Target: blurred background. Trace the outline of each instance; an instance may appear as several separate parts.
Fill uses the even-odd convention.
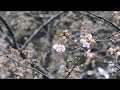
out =
[[[83,52],[72,43],[70,41],[64,40],[60,36],[64,30],[68,30],[71,39],[81,45],[80,40],[80,31],[84,29],[87,30],[92,33],[93,39],[98,40],[110,35],[119,31],[119,30],[109,24],[103,20],[89,14],[88,12],[84,11],[66,11],[53,20],[43,28],[41,32],[38,32],[25,49],[25,50],[32,51],[32,54],[27,54],[27,59],[36,63],[36,65],[41,66],[47,74],[49,74],[56,79],[64,79],[69,72],[74,66],[74,63],[80,59],[80,62],[76,64],[78,71],[77,70],[73,70],[67,78],[70,79],[119,79],[119,72],[118,72],[116,67],[110,67],[110,65],[96,60],[93,60],[89,66],[85,71],[81,72],[80,73],[79,71],[80,65],[84,63],[86,59],[86,57],[82,57],[82,59],[79,58]],[[45,22],[55,15],[61,11],[0,11],[0,15],[4,17],[5,20],[9,25],[12,29],[15,36],[15,38],[19,47],[21,47],[36,30],[43,25],[44,21]],[[11,46],[8,39],[8,37],[12,43],[11,35],[8,31],[2,20],[0,20],[0,73],[0,78],[3,79],[39,79],[46,78],[41,75],[42,74],[37,74],[34,70],[30,69],[28,69],[20,65],[15,66],[15,62],[4,56],[7,52],[8,53],[14,58],[19,59],[20,62],[25,61],[20,57],[22,56],[14,55],[8,51],[10,45]],[[107,50],[111,47],[116,47],[120,45],[119,41],[120,41],[119,37],[118,39],[111,41],[97,41],[97,45],[93,47],[95,49],[99,56],[109,61],[114,61],[116,60],[114,55],[107,54]],[[120,12],[108,11],[91,11],[94,13],[110,21],[114,24],[119,27]],[[53,45],[57,43],[61,39],[61,43],[65,45],[66,49],[67,50],[63,53],[58,53],[53,49]],[[112,38],[107,38],[109,39],[113,39],[116,37],[110,37]],[[80,69],[80,71],[82,71],[82,69]]]

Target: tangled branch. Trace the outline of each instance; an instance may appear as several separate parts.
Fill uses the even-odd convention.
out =
[[[63,11],[62,11],[58,13],[52,17],[44,23],[43,24],[42,26],[41,26],[36,30],[35,31],[29,38],[23,45],[20,50],[26,49],[25,48],[29,43],[37,34],[37,33],[41,31],[42,33],[42,29],[48,24],[52,21],[59,16],[65,12]]]
[[[41,72],[35,68],[31,67],[28,66],[20,62],[16,59],[14,59],[10,57],[9,57],[8,53],[7,55],[0,55],[0,56],[4,56],[10,59],[11,60],[12,60],[25,67],[29,69],[31,69],[37,72],[37,73],[42,75],[50,79],[54,78],[53,77]]]
[[[6,27],[9,33],[10,34],[13,41],[13,47],[15,44],[15,48],[19,50],[20,49],[18,45],[13,31],[11,27],[7,22],[4,17],[0,14],[0,19]]]

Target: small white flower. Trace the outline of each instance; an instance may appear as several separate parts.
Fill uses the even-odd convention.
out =
[[[88,43],[85,39],[81,39],[80,41],[83,45],[83,47],[91,48],[90,47],[90,43]]]
[[[106,79],[109,79],[110,77],[107,71],[100,67],[97,68],[97,69],[100,75],[104,76]]]
[[[107,79],[111,78],[110,77],[107,71],[104,72],[104,77]]]
[[[59,45],[58,51],[63,52],[65,51],[65,46],[63,45]]]
[[[59,45],[57,44],[56,44],[52,46],[54,47],[52,48],[57,49]]]
[[[93,71],[89,70],[86,72],[88,75],[93,75],[95,73]]]
[[[88,42],[86,40],[82,39],[80,41],[82,44]]]
[[[53,47],[56,51],[61,53],[65,51],[65,46],[64,45],[60,45],[56,44],[54,45],[53,46]]]
[[[104,75],[104,69],[100,67],[97,68],[97,69],[100,74],[100,75]]]
[[[77,40],[74,40],[74,42],[77,42]]]
[[[83,47],[91,48],[90,47],[90,43],[86,42],[87,43],[83,43]]]
[[[114,54],[114,49],[113,48],[109,48],[108,51],[110,54]]]
[[[88,34],[84,37],[86,37],[90,40],[92,40],[92,35],[90,34]]]
[[[120,56],[120,51],[119,51],[115,54],[118,56]]]

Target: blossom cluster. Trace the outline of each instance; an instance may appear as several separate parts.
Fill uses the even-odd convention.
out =
[[[81,37],[80,41],[83,45],[83,47],[87,47],[89,50],[90,46],[91,45],[96,45],[96,42],[94,38],[93,40],[91,33],[87,32],[84,30],[82,30],[81,33],[80,39]]]
[[[57,44],[53,45],[53,47],[57,52],[62,53],[65,51],[65,46],[62,44]]]
[[[117,54],[115,55],[120,56],[120,47],[116,47],[114,48],[110,47],[108,50],[109,53],[112,54]]]

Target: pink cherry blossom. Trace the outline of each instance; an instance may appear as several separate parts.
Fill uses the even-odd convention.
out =
[[[81,38],[80,42],[83,44],[83,47],[87,47],[89,50],[91,43],[92,45],[95,41],[92,37],[92,35],[87,33],[83,36],[80,36]]]

